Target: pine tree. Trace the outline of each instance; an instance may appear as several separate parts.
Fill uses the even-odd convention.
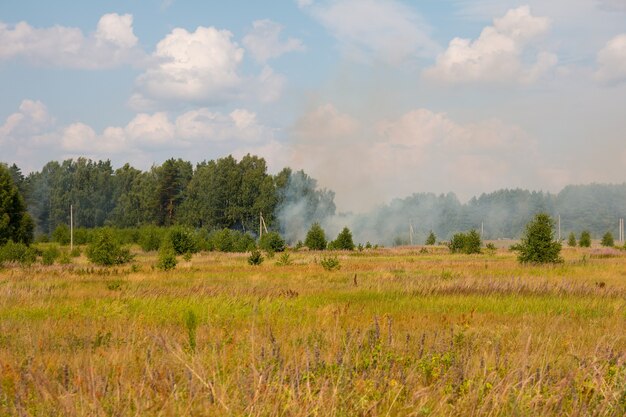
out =
[[[601,244],[606,247],[613,247],[614,245],[614,239],[613,235],[609,232],[608,232],[603,235],[603,236]]]
[[[430,233],[426,240],[425,244],[430,246],[431,245],[435,245],[436,241],[436,237],[433,231],[430,231]]]
[[[579,241],[579,246],[582,247],[590,247],[591,245],[591,239],[590,232],[585,230],[585,231],[582,232]]]
[[[354,250],[355,246],[353,242],[351,231],[346,227],[344,227],[337,237],[332,243],[332,248],[338,250]]]
[[[549,215],[541,213],[537,215],[526,227],[525,234],[520,243],[515,249],[519,251],[518,260],[522,263],[531,263],[538,264],[563,262],[560,257],[561,243],[555,240],[554,235],[554,221]]]
[[[316,222],[312,225],[307,234],[304,244],[311,250],[322,250],[326,249],[327,243],[324,230],[321,228],[320,224]]]
[[[14,183],[9,170],[2,164],[0,164],[0,246],[11,240],[17,242],[28,244],[32,242],[33,236],[34,223],[29,215],[26,211],[26,206],[22,197],[17,187]]]
[[[572,247],[576,247],[577,245],[576,237],[574,233],[572,231],[569,235],[568,240],[568,246]]]

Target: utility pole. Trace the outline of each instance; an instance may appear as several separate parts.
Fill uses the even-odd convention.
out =
[[[260,212],[259,227],[259,240],[262,236],[263,232],[264,229],[266,234],[267,232],[268,234],[268,228],[267,230],[266,224],[263,217],[262,212]]]
[[[561,217],[559,213],[558,218],[558,240],[560,243],[561,239]]]
[[[73,251],[73,206],[71,203],[70,208],[70,251]]]
[[[481,222],[481,240],[484,239],[484,222]]]
[[[412,220],[409,220],[409,229],[410,245],[413,246],[413,237],[414,231],[412,223]]]

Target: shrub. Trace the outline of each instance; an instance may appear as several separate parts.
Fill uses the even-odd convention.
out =
[[[329,256],[327,257],[322,257],[320,261],[320,263],[325,270],[327,271],[331,271],[340,269],[340,263],[337,257],[338,256]]]
[[[290,258],[290,254],[288,253],[283,253],[279,258],[277,262],[276,263],[277,266],[287,266],[292,265],[292,262]]]
[[[463,249],[465,245],[466,236],[465,233],[456,233],[458,234],[454,234],[451,240],[448,245],[449,249],[452,253],[462,253]]]
[[[80,247],[75,246],[71,251],[69,254],[69,256],[74,257],[78,257],[81,255],[81,251]]]
[[[95,235],[92,243],[89,244],[86,252],[87,256],[92,263],[103,266],[119,265],[127,263],[133,260],[134,256],[130,252],[128,248],[121,247],[120,243],[115,239],[111,230],[109,229],[101,229]]]
[[[519,252],[518,259],[520,263],[531,263],[538,264],[563,262],[560,257],[561,243],[554,239],[554,222],[549,215],[543,213],[537,215],[526,227],[525,234],[520,243],[515,249]]]
[[[0,247],[0,266],[6,262],[15,262],[23,266],[28,266],[33,264],[36,260],[36,251],[32,248],[23,243],[16,243],[10,240],[7,243]]]
[[[433,231],[430,231],[430,232],[425,242],[426,245],[430,246],[435,245],[436,241],[436,237]]]
[[[320,224],[316,222],[310,228],[308,232],[304,243],[309,249],[314,250],[322,250],[326,249],[327,242],[324,230],[321,228]]]
[[[261,253],[258,249],[253,249],[247,260],[250,265],[256,266],[261,265],[264,259]]]
[[[155,226],[145,226],[140,229],[139,234],[139,244],[143,251],[146,252],[154,251],[158,250],[163,239],[163,229],[159,228]]]
[[[70,228],[65,224],[59,224],[52,233],[52,240],[62,245],[66,245],[70,243],[71,238],[70,233]]]
[[[329,248],[336,250],[354,250],[355,248],[350,230],[346,227],[344,227],[335,240],[329,244]]]
[[[568,246],[572,247],[576,247],[577,245],[576,237],[574,233],[572,231],[569,235],[568,240]]]
[[[71,264],[71,260],[70,253],[69,253],[66,251],[62,251],[58,260],[59,264],[62,265],[66,265]]]
[[[170,230],[169,237],[173,248],[176,254],[179,255],[186,253],[194,253],[198,252],[198,246],[196,237],[193,231],[189,229],[180,227],[175,227]]]
[[[579,246],[582,247],[590,247],[591,245],[591,239],[590,232],[585,230],[585,231],[582,232],[579,241]]]
[[[244,253],[252,250],[257,247],[254,239],[250,234],[225,228],[225,229],[214,231],[209,233],[205,240],[204,247],[207,250],[225,252],[235,252]]]
[[[609,232],[608,232],[603,235],[603,236],[601,244],[606,247],[613,247],[614,245],[614,240],[613,235]]]
[[[451,252],[453,253],[476,254],[480,253],[480,250],[482,242],[480,236],[476,230],[472,230],[467,233],[458,233],[454,235],[450,242],[448,246]]]
[[[268,252],[283,252],[285,249],[285,242],[282,238],[279,233],[275,232],[270,232],[264,234],[259,240],[259,248]]]
[[[177,263],[176,254],[171,241],[169,238],[163,239],[161,247],[159,248],[158,261],[156,266],[159,270],[166,271],[172,270],[176,267]]]
[[[43,250],[42,255],[42,264],[45,265],[53,265],[56,260],[60,257],[61,253],[57,245],[50,245]]]

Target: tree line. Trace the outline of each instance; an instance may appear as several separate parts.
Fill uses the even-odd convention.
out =
[[[164,226],[180,225],[211,230],[231,229],[245,232],[258,230],[260,212],[268,227],[275,230],[281,229],[275,215],[294,198],[304,202],[314,213],[318,206],[332,209],[329,214],[334,214],[334,194],[324,189],[318,189],[316,181],[303,172],[285,168],[275,175],[268,174],[265,159],[247,154],[238,161],[232,156],[198,163],[195,167],[189,162],[179,159],[170,159],[145,171],[139,170],[127,164],[115,170],[109,161],[94,161],[84,158],[48,162],[40,171],[24,175],[15,164],[7,168],[22,196],[35,225],[36,234],[51,235],[57,228],[70,223],[70,204],[73,208],[75,228],[92,228],[106,226],[125,228],[149,225]]]
[[[483,239],[520,238],[523,234],[526,226],[538,213],[546,213],[557,221],[560,215],[562,239],[566,239],[569,233],[579,234],[587,230],[594,239],[599,239],[608,231],[618,236],[618,219],[626,217],[626,183],[617,185],[607,184],[569,185],[558,193],[552,193],[519,189],[506,189],[480,195],[462,203],[454,193],[441,194],[427,193],[417,193],[405,198],[394,200],[368,213],[356,216],[352,221],[352,232],[362,240],[371,240],[378,236],[384,239],[377,242],[389,245],[407,244],[409,240],[409,223],[414,229],[414,242],[423,244],[432,230],[439,240],[449,241],[455,234],[473,229],[483,232]]]
[[[247,155],[238,160],[231,156],[196,164],[180,159],[170,159],[147,170],[140,170],[128,164],[114,170],[110,161],[95,161],[85,158],[49,162],[41,170],[24,175],[17,165],[3,166],[20,193],[21,203],[12,195],[12,205],[26,205],[29,216],[20,219],[22,233],[51,236],[57,228],[70,222],[70,203],[73,207],[75,227],[85,229],[107,226],[118,228],[135,228],[143,226],[169,226],[178,225],[210,231],[228,229],[255,235],[258,230],[261,212],[269,229],[278,232],[291,244],[304,239],[308,229],[317,221],[334,236],[344,225],[349,227],[357,241],[393,245],[409,243],[409,223],[415,228],[414,243],[424,243],[432,231],[441,240],[450,240],[456,233],[471,230],[483,230],[483,239],[520,238],[528,222],[538,213],[547,213],[556,220],[560,214],[562,237],[588,230],[596,240],[609,231],[617,236],[618,218],[626,218],[626,183],[617,185],[597,184],[567,186],[557,194],[519,189],[497,191],[475,197],[463,204],[455,194],[418,193],[402,199],[397,199],[362,214],[337,214],[332,191],[318,187],[316,180],[302,171],[294,171],[288,167],[275,174],[268,173],[266,161],[259,156]],[[10,227],[17,228],[14,217]]]

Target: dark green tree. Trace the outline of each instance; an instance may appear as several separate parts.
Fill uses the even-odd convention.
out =
[[[614,239],[613,235],[609,232],[606,232],[603,236],[603,237],[601,242],[602,246],[609,247],[613,247],[614,245]]]
[[[431,245],[435,245],[436,241],[436,237],[433,231],[430,231],[430,232],[426,240],[425,244],[431,246]]]
[[[346,227],[344,227],[335,240],[329,245],[332,249],[337,250],[350,250],[350,251],[355,249],[355,245],[354,245],[351,231]]]
[[[579,241],[579,246],[582,247],[590,247],[591,245],[591,236],[589,231],[585,230],[581,234]]]
[[[476,230],[473,229],[467,233],[458,233],[453,236],[448,246],[452,253],[477,254],[481,253],[481,249],[482,241],[480,235]]]
[[[322,250],[326,249],[327,243],[325,233],[318,222],[312,224],[307,234],[304,244],[311,250]]]
[[[520,263],[529,263],[538,264],[563,262],[560,257],[561,243],[555,240],[554,233],[554,221],[548,214],[542,213],[535,216],[534,220],[527,225],[525,233],[520,243],[515,249],[519,252],[518,259]]]
[[[171,225],[175,223],[178,208],[183,201],[185,189],[192,178],[193,169],[191,163],[184,161],[181,159],[176,160],[172,158],[165,161],[162,166],[156,169],[157,185],[156,193],[158,202],[158,225]]]
[[[27,244],[32,243],[34,224],[30,216],[26,211],[26,207],[23,198],[13,180],[8,169],[2,164],[0,164],[0,245],[4,244],[10,240],[21,243]]]
[[[576,247],[577,245],[576,237],[574,233],[575,232],[571,232],[568,237],[568,246],[572,247]]]

